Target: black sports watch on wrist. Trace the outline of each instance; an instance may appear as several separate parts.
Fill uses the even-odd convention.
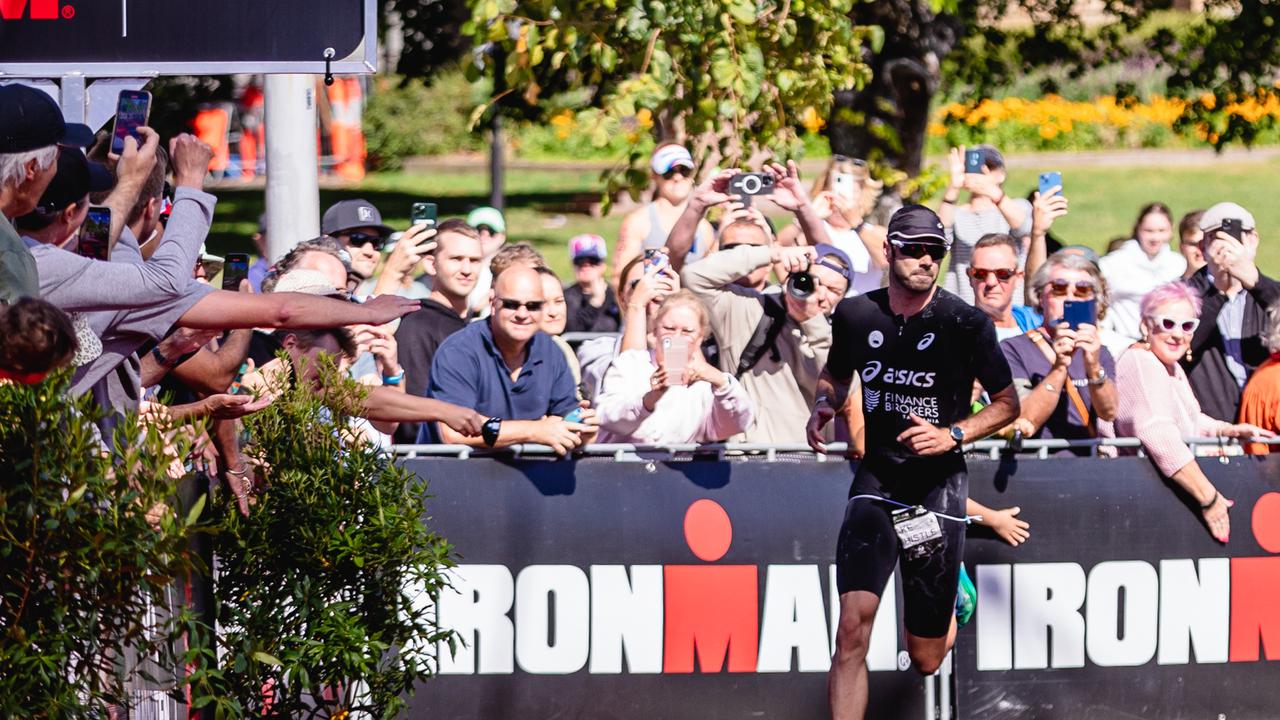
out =
[[[491,448],[496,444],[500,431],[502,419],[498,417],[489,417],[483,424],[481,430],[482,439],[485,445]]]

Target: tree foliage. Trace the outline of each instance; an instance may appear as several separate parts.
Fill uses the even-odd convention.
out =
[[[655,132],[659,138],[685,136],[694,139],[703,159],[712,151],[729,164],[743,160],[762,147],[787,155],[798,148],[798,114],[808,107],[825,115],[836,89],[860,87],[869,78],[860,48],[879,46],[880,30],[855,26],[848,16],[851,1],[659,0],[474,0],[472,18],[464,28],[478,51],[472,77],[490,77],[494,91],[474,117],[494,109],[545,120],[551,94],[575,88],[586,93],[579,119],[599,146],[614,136]],[[642,152],[632,151],[627,168],[610,176],[615,185],[643,185]]]
[[[166,473],[170,457],[166,445],[181,458],[186,452],[180,443],[175,449],[153,425],[143,434],[129,420],[119,425],[114,455],[105,451],[93,423],[96,406],[90,397],[69,400],[70,371],[62,371],[39,385],[0,384],[0,717],[106,718],[109,706],[124,708],[131,702],[127,689],[150,674],[143,660],[156,660],[154,668],[181,666],[184,649],[173,644],[193,620],[185,610],[169,616],[155,610],[170,605],[173,584],[199,565],[189,549],[201,507],[175,513],[175,483]],[[177,680],[154,677],[156,688],[175,690]]]

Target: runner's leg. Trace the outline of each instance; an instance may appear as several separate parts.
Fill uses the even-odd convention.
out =
[[[866,662],[872,625],[880,600],[874,593],[863,591],[852,591],[840,595],[840,614],[836,637],[836,647],[828,677],[828,691],[832,719],[837,720],[860,720],[865,716],[868,700],[868,674]]]

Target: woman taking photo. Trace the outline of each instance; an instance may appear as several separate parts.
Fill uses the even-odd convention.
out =
[[[630,317],[621,352],[606,373],[595,405],[602,421],[599,442],[647,444],[716,442],[744,432],[754,419],[754,406],[743,388],[733,376],[708,365],[700,349],[709,329],[709,321],[702,303],[689,291],[679,291],[667,297],[655,314],[644,345],[638,345],[634,326],[638,321]]]
[[[1194,499],[1212,536],[1220,542],[1228,542],[1230,529],[1228,511],[1233,502],[1221,495],[1198,466],[1194,454],[1182,438],[1194,436],[1239,438],[1272,437],[1273,433],[1249,424],[1232,424],[1216,420],[1202,413],[1179,361],[1187,354],[1192,336],[1199,324],[1200,298],[1190,286],[1180,280],[1157,287],[1143,298],[1140,306],[1143,343],[1124,353],[1117,364],[1119,408],[1115,424],[1117,435],[1137,437],[1161,474],[1170,479]]]
[[[983,236],[993,233],[1009,234],[1019,241],[1021,248],[1018,259],[1020,268],[1025,264],[1027,250],[1027,239],[1031,230],[1032,206],[1027,200],[1006,196],[1003,186],[1007,178],[1004,160],[1000,152],[992,146],[980,145],[967,151],[980,155],[980,172],[966,172],[966,147],[954,148],[950,151],[950,182],[937,212],[951,246],[950,263],[943,281],[944,288],[973,304],[974,294],[967,275],[973,248]],[[1015,288],[1015,304],[1022,304],[1023,289],[1020,285]],[[959,203],[960,190],[969,191],[968,202]]]
[[[873,212],[884,184],[871,177],[866,161],[834,154],[825,172],[819,176],[811,191],[814,209],[823,218],[830,243],[846,253],[851,261],[851,276],[846,298],[881,288],[884,270],[888,267],[885,245],[887,234],[886,228],[871,223],[866,218]],[[779,232],[778,241],[781,245],[814,244],[801,236],[798,224],[793,223]]]

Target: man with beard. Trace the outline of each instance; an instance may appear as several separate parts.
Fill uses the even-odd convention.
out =
[[[961,446],[1013,422],[1020,408],[1007,361],[998,347],[994,325],[983,312],[935,285],[940,265],[948,250],[942,224],[932,210],[911,204],[896,211],[888,226],[889,287],[842,301],[834,314],[832,347],[819,386],[808,428],[809,444],[823,453],[822,428],[845,406],[856,371],[862,388],[851,397],[861,404],[865,420],[865,456],[855,475],[837,547],[837,583],[840,594],[840,617],[829,681],[829,698],[833,719],[863,718],[867,703],[866,656],[873,619],[886,583],[901,558],[908,652],[916,669],[925,675],[935,672],[954,642],[956,628],[953,612],[962,553],[968,481]],[[970,399],[975,378],[991,392],[992,404],[970,417]]]

